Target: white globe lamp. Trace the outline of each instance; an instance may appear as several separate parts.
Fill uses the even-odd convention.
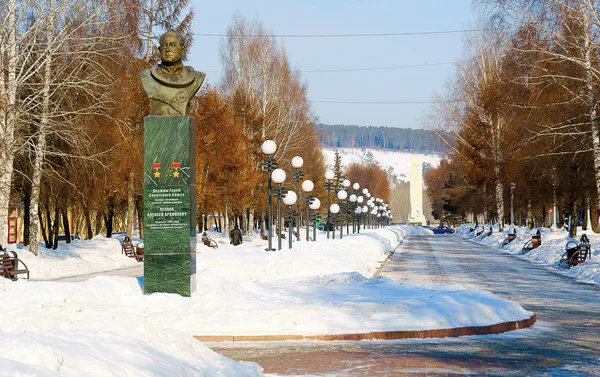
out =
[[[302,167],[303,165],[303,161],[302,157],[298,156],[295,156],[292,160],[292,166],[297,169]]]
[[[264,141],[261,147],[263,153],[264,153],[268,155],[272,155],[276,150],[276,143],[272,140],[268,140]]]
[[[283,199],[283,201],[286,205],[291,206],[295,204],[297,200],[297,196],[296,192],[289,190]]]
[[[309,205],[310,209],[315,210],[319,209],[321,204],[320,200],[318,198],[314,198],[313,202]]]
[[[286,174],[284,170],[279,168],[277,169],[275,169],[272,173],[272,179],[274,183],[280,184],[284,182],[286,178]]]
[[[311,192],[314,188],[314,183],[310,180],[306,180],[302,182],[302,186],[301,186],[303,191],[307,192]]]

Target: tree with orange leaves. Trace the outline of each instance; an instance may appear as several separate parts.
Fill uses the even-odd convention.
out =
[[[346,178],[350,180],[352,183],[357,182],[359,183],[361,188],[367,188],[373,197],[377,197],[383,199],[385,203],[389,201],[390,193],[390,182],[384,170],[375,163],[364,164],[352,163],[346,167],[345,172]]]
[[[213,87],[209,87],[194,99],[195,104],[192,108],[191,115],[196,120],[197,170],[197,201],[198,213],[206,214],[224,211],[231,211],[233,215],[239,217],[243,216],[245,209],[250,207],[253,201],[253,190],[260,178],[250,159],[251,142],[245,135],[241,124],[236,120],[230,98],[220,93]]]

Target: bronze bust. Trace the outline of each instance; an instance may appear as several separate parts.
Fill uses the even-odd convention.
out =
[[[189,116],[190,101],[199,90],[206,76],[204,73],[195,71],[192,67],[182,65],[182,59],[185,49],[183,37],[174,31],[168,31],[159,38],[159,49],[161,56],[161,61],[157,66],[139,73],[142,84],[149,100],[150,108],[149,115],[164,116]]]

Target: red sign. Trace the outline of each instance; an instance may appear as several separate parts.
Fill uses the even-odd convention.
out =
[[[552,208],[549,208],[548,211],[548,213],[552,213],[553,212]]]

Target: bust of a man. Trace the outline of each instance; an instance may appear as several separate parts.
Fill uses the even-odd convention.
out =
[[[150,106],[150,115],[165,116],[184,116],[189,115],[190,101],[199,90],[206,75],[182,64],[182,57],[185,51],[184,38],[175,31],[168,31],[159,38],[159,49],[161,57],[161,61],[157,66],[139,73],[143,87],[148,97]]]

